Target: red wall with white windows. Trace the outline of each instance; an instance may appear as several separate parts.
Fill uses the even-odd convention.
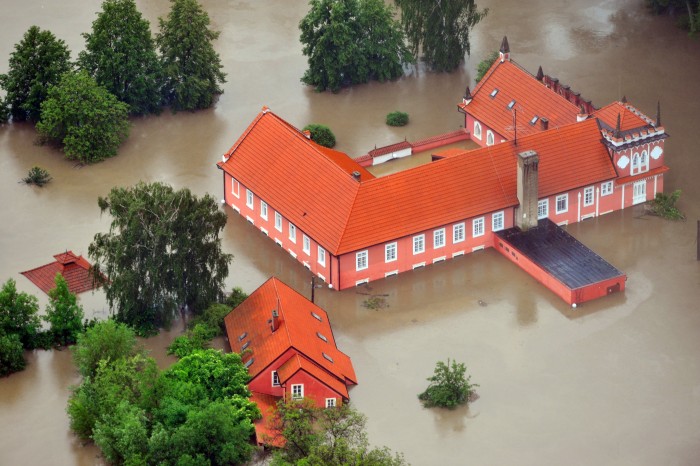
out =
[[[291,357],[296,354],[296,350],[290,348],[273,362],[269,367],[265,369],[252,379],[248,385],[249,389],[253,391],[274,396],[282,397],[284,394],[284,388],[281,386],[272,386],[272,372],[275,371]]]
[[[473,141],[482,147],[487,147],[487,139],[488,131],[491,131],[494,135],[494,144],[498,144],[507,138],[502,136],[494,130],[484,124],[484,123],[474,119],[472,115],[466,114],[465,117],[465,127],[469,132],[471,136],[471,140]],[[481,138],[476,137],[474,130],[475,125],[478,121],[481,127]]]
[[[660,167],[664,165],[664,140],[663,139],[647,143],[640,141],[637,145],[617,151],[613,151],[613,162],[619,177],[632,176]],[[633,160],[637,157],[641,157],[645,151],[647,155],[647,165],[637,165],[633,172]],[[652,153],[658,153],[658,150],[662,151],[656,159],[652,157]]]
[[[314,377],[302,370],[298,370],[285,384],[285,400],[292,400],[292,386],[299,384],[303,385],[303,394],[304,398],[313,399],[318,407],[326,407],[326,398],[334,398],[337,407],[342,404],[342,396]]]

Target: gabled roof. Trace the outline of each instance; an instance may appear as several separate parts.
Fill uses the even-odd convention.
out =
[[[68,287],[71,292],[76,294],[91,290],[100,285],[94,282],[90,272],[91,264],[81,256],[77,256],[71,251],[64,252],[53,256],[57,261],[21,273],[44,292],[48,294],[51,289],[55,288],[55,278],[57,273],[61,273],[67,282]]]
[[[297,353],[280,366],[277,371],[281,383],[285,383],[299,371],[304,371],[329,387],[345,399],[349,399],[349,396],[346,384],[333,377],[302,355]]]
[[[546,117],[549,121],[549,128],[558,127],[576,122],[579,108],[564,97],[554,92],[511,59],[502,62],[498,58],[472,92],[472,100],[467,104],[463,102],[458,106],[506,138],[513,139],[515,135],[513,109],[517,111],[517,137],[543,131],[539,119]],[[539,117],[535,124],[530,124],[534,117]],[[499,91],[492,97],[493,90]],[[507,107],[514,101],[511,109]]]
[[[611,129],[616,129],[618,115],[620,115],[620,131],[625,131],[640,128],[651,127],[653,122],[636,108],[630,104],[616,101],[594,112],[592,115],[598,118]]]
[[[240,305],[225,317],[224,321],[232,352],[244,352],[243,346],[247,344],[245,351],[252,351],[249,355],[244,354],[244,361],[249,364],[249,374],[254,378],[288,350],[292,348],[306,357],[310,363],[325,371],[344,383],[357,384],[357,379],[350,358],[337,348],[326,312],[273,276],[256,290]],[[278,311],[278,327],[272,332],[270,322],[273,309]],[[324,352],[332,361],[324,357]]]

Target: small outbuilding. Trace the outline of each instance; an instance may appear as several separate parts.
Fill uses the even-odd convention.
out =
[[[81,256],[77,256],[71,250],[53,256],[56,260],[48,264],[21,273],[45,293],[48,294],[51,289],[55,288],[55,278],[57,273],[60,273],[65,279],[71,292],[77,294],[92,290],[100,286],[100,280],[94,280],[91,270],[92,266],[88,261]]]

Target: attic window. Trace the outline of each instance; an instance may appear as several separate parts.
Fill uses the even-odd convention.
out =
[[[319,315],[312,311],[311,310],[311,315],[316,319],[319,321],[322,321],[322,319]]]
[[[247,349],[250,344],[250,341],[248,341],[241,347],[241,351],[243,351]]]
[[[322,340],[325,342],[328,342],[327,338],[322,334],[319,332],[317,332],[317,336]]]
[[[324,352],[322,354],[324,358],[332,363],[334,362],[332,358],[330,357],[332,356],[330,356]]]
[[[490,94],[491,98],[495,98],[495,97],[499,91],[498,87],[497,89],[496,87]]]
[[[239,342],[246,338],[247,334],[247,332],[245,332],[241,334],[238,338]]]
[[[509,104],[508,103],[507,107],[509,110],[513,108],[516,102],[516,100],[514,99],[512,100],[511,100]]]
[[[530,124],[533,125],[538,121],[539,117],[536,115],[530,120]]]
[[[253,364],[254,360],[254,358],[251,358],[251,359],[247,361],[244,365],[247,369],[248,368]]]

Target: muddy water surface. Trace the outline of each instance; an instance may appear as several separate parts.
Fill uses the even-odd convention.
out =
[[[462,121],[455,108],[479,60],[497,47],[507,33],[515,61],[534,73],[538,65],[600,106],[625,96],[651,116],[661,99],[664,123],[672,137],[667,141],[667,189],[683,188],[681,207],[691,220],[674,224],[643,215],[641,206],[568,227],[570,232],[629,275],[626,292],[572,310],[494,251],[485,251],[342,293],[319,289],[317,302],[330,312],[339,346],[353,358],[360,384],[350,391],[354,404],[367,415],[370,441],[403,452],[414,465],[519,464],[692,465],[700,459],[700,265],[695,260],[695,222],[700,216],[700,157],[695,147],[700,89],[700,45],[675,28],[671,19],[647,17],[639,1],[584,0],[577,2],[479,2],[492,12],[472,36],[472,59],[452,74],[432,74],[416,67],[395,83],[363,85],[334,94],[317,94],[298,83],[305,68],[296,26],[306,10],[306,1],[211,1],[203,2],[221,35],[218,45],[229,78],[216,109],[193,113],[135,119],[130,138],[114,159],[89,167],[78,168],[47,147],[34,146],[35,134],[29,125],[12,125],[0,129],[0,281],[13,276],[22,291],[41,293],[18,272],[49,262],[53,254],[68,249],[84,255],[95,232],[107,230],[109,218],[100,217],[95,199],[113,186],[158,180],[221,197],[221,174],[213,165],[265,104],[297,127],[314,121],[330,125],[339,140],[338,148],[354,156],[405,138],[415,140],[460,128]],[[79,381],[67,352],[32,352],[27,370],[0,381],[0,464],[100,464],[97,449],[78,442],[69,432],[65,408],[69,386]],[[223,236],[224,248],[235,255],[228,283],[251,291],[273,274],[307,294],[309,277],[304,269],[228,209],[229,221]],[[50,29],[69,44],[75,58],[83,43],[80,33],[89,29],[100,2],[27,0],[4,9],[0,34],[0,72],[5,72],[11,48],[32,23]],[[424,410],[416,399],[437,360],[449,357],[466,362],[482,398],[456,411]],[[16,183],[33,164],[48,168],[55,180],[42,190]],[[171,362],[163,351],[179,328],[146,342],[163,367]],[[137,2],[152,24],[168,10],[167,0]],[[404,128],[387,128],[383,117],[392,110],[408,111],[412,122]],[[81,296],[89,315],[107,315],[103,294]],[[374,311],[361,306],[369,295],[382,295],[389,307]]]

